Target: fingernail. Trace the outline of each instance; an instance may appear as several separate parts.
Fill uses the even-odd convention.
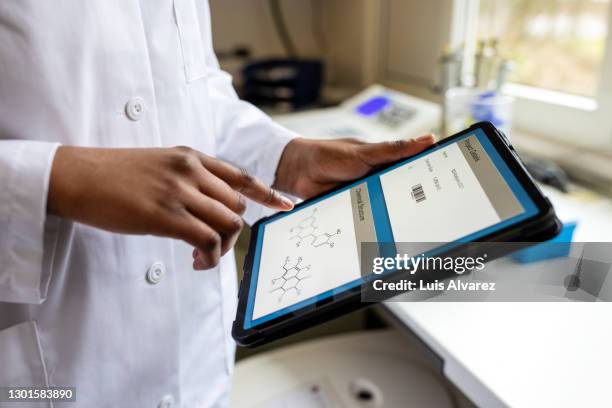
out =
[[[289,209],[291,209],[294,207],[294,203],[288,198],[284,196],[280,196],[282,204]]]
[[[415,139],[417,142],[422,143],[426,143],[433,142],[434,140],[434,136],[430,134],[428,135],[421,136]]]

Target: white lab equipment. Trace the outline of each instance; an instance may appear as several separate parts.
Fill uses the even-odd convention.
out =
[[[440,107],[435,103],[399,92],[379,85],[372,85],[356,95],[346,100],[337,107],[311,110],[303,112],[273,116],[276,122],[306,137],[329,139],[348,137],[358,138],[370,142],[375,142],[385,140],[394,140],[413,137],[434,132],[439,124],[440,119]]]
[[[337,408],[344,407],[367,408],[399,407],[438,408],[459,408],[473,406],[443,378],[423,355],[419,354],[415,346],[407,347],[408,341],[393,330],[378,330],[338,335],[286,347],[247,358],[237,363],[233,384],[231,408]]]
[[[451,135],[461,131],[474,123],[482,121],[487,121],[493,123],[496,127],[504,132],[507,136],[511,136],[514,98],[497,91],[489,91],[483,92],[473,88],[454,88],[448,90],[445,94],[445,124],[447,135]]]

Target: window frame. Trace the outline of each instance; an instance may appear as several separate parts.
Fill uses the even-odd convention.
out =
[[[514,127],[524,132],[537,134],[575,144],[612,150],[612,4],[608,11],[608,36],[600,70],[599,85],[595,97],[584,97],[556,91],[513,83],[509,83],[504,89],[505,93],[515,98],[514,115]],[[454,0],[453,5],[450,36],[450,43],[456,47],[464,44],[464,72],[469,76],[473,71],[473,58],[478,38],[478,23],[480,0]]]

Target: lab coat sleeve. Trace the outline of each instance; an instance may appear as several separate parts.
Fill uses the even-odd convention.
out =
[[[298,135],[276,123],[268,116],[250,103],[240,100],[232,86],[232,77],[227,73],[221,70],[212,47],[212,41],[208,40],[206,46],[206,54],[207,72],[214,123],[214,128],[217,147],[217,156],[239,167],[244,168],[268,185],[273,185],[279,160],[287,143]],[[264,215],[264,207],[249,202],[244,218],[248,223],[252,223]]]
[[[39,304],[45,300],[51,272],[43,267],[43,247],[48,188],[52,163],[58,144],[45,142],[13,140],[0,140],[0,302],[10,302]]]

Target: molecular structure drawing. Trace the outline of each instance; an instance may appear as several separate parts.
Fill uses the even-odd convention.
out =
[[[293,234],[290,239],[292,240],[296,240],[296,247],[300,247],[304,242],[308,242],[311,246],[316,248],[326,246],[333,249],[334,245],[333,238],[341,233],[341,229],[337,229],[334,233],[323,232],[319,234],[316,215],[317,209],[316,207],[309,216],[303,219],[294,227],[289,230],[289,234]]]
[[[277,302],[281,302],[285,294],[293,290],[298,296],[301,292],[300,285],[302,281],[312,276],[306,273],[310,270],[310,265],[304,266],[301,265],[302,257],[298,257],[296,262],[292,264],[289,256],[287,256],[282,267],[282,275],[271,280],[273,286],[278,285],[270,291],[270,293],[277,292],[281,292]]]

